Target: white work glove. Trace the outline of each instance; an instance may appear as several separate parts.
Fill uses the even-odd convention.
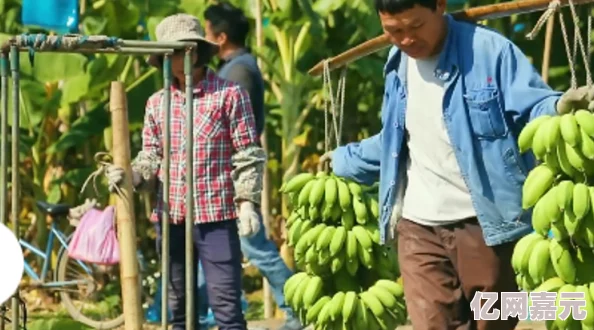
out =
[[[575,89],[571,89],[567,91],[561,96],[556,105],[557,113],[562,115],[570,112],[573,110],[586,109],[590,111],[594,111],[594,87],[583,86]]]
[[[238,228],[239,235],[245,237],[250,237],[256,234],[260,229],[260,215],[256,212],[254,204],[251,202],[242,202],[239,209]]]
[[[105,175],[108,180],[108,185],[109,191],[113,193],[119,188],[123,181],[125,172],[123,168],[113,164],[107,166],[105,170]],[[141,175],[133,171],[132,170],[133,175],[132,182],[133,186],[136,187],[140,184],[141,180]]]

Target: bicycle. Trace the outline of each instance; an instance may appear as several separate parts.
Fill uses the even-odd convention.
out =
[[[120,289],[120,274],[118,265],[109,266],[89,264],[79,260],[70,258],[68,254],[68,246],[73,234],[67,236],[55,225],[59,219],[66,219],[71,208],[69,204],[51,204],[44,201],[36,201],[37,208],[43,213],[51,217],[48,240],[44,252],[23,239],[19,240],[21,246],[35,254],[43,260],[40,274],[36,273],[26,259],[24,266],[25,273],[33,280],[32,287],[43,289],[67,289],[59,292],[62,304],[72,319],[93,328],[100,329],[113,329],[124,324],[124,316],[121,306],[121,295],[116,291]],[[51,269],[51,259],[55,238],[61,244],[55,269]],[[93,298],[97,303],[89,305],[84,303],[77,307],[73,296],[76,292],[86,298]],[[81,268],[85,274],[79,279],[69,279],[71,265]],[[96,320],[94,316],[103,311],[117,313],[106,320]],[[140,270],[144,269],[142,254],[138,250]],[[50,271],[54,272],[53,280],[47,278]],[[72,287],[76,289],[67,290]]]

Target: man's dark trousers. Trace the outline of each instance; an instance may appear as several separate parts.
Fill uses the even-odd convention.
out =
[[[242,274],[240,242],[236,220],[193,225],[194,243],[194,256],[200,258],[204,272],[209,299],[219,330],[244,330],[248,328],[242,312],[241,305]],[[185,283],[185,223],[176,225],[170,224],[170,261],[168,291],[169,306],[172,316],[171,325],[173,326],[172,330],[186,330],[185,319],[186,315],[185,302],[186,298]],[[157,250],[161,256],[161,226],[157,223]],[[193,267],[195,276],[198,276],[198,259],[195,258]],[[194,294],[195,306],[198,295],[196,290]],[[194,329],[198,329],[197,315]]]

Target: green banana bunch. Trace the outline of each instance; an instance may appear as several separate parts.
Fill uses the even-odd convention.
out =
[[[572,112],[559,116],[542,115],[529,122],[520,133],[518,137],[518,146],[520,153],[524,153],[531,149],[536,158],[558,173],[562,173],[570,178],[576,178],[583,181],[584,175],[594,175],[594,114],[584,109],[576,109]]]
[[[369,222],[376,222],[379,217],[379,204],[373,190],[374,187],[366,187],[356,182],[321,171],[316,174],[308,173],[299,173],[281,185],[280,192],[291,195],[293,201],[292,206],[294,210],[298,210],[302,218],[307,218],[316,222],[320,221],[334,225],[341,224],[349,229],[356,224],[364,225]]]
[[[313,325],[314,329],[359,329],[366,327],[374,330],[395,328],[407,322],[407,316],[402,283],[397,281],[400,275],[397,252],[393,247],[380,245],[379,208],[377,197],[377,185],[369,187],[344,178],[338,177],[331,173],[320,172],[316,174],[301,173],[286,181],[281,188],[281,192],[289,195],[292,201],[289,214],[285,222],[287,245],[292,247],[298,272],[288,279],[284,287],[285,299],[305,325]]]

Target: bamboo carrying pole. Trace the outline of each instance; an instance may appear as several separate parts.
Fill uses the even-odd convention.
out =
[[[482,6],[467,9],[452,13],[452,16],[460,20],[466,20],[475,21],[493,19],[510,16],[516,14],[524,14],[539,11],[546,10],[551,2],[550,0],[522,0]],[[332,70],[347,65],[352,62],[390,46],[390,42],[387,35],[381,35],[358,45],[330,59],[321,61],[308,71],[309,74],[315,76],[322,74],[324,67],[324,62],[328,61],[328,68]],[[594,0],[571,0],[574,5],[584,4],[594,2]],[[561,7],[567,6],[569,1],[567,0],[559,0]]]
[[[134,211],[133,188],[131,180],[132,176],[130,147],[128,143],[113,143],[113,160],[115,165],[124,168],[125,173],[121,191],[122,195],[117,194],[116,203],[116,209],[117,231],[120,248],[120,268],[125,330],[141,330],[143,321],[141,302],[139,274],[136,250],[136,224]],[[115,81],[111,83],[110,100],[110,109],[112,118],[113,136],[114,141],[129,141],[129,127],[126,95],[124,84],[120,81]]]

